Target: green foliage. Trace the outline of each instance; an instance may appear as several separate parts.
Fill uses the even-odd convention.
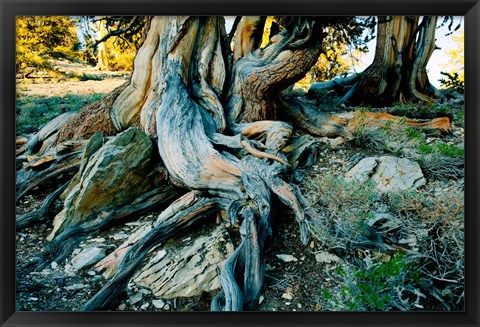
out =
[[[53,69],[48,59],[57,58],[79,59],[79,41],[76,35],[75,21],[69,17],[59,16],[19,16],[16,20],[16,69],[17,73],[29,74],[36,70],[42,69],[51,70]]]
[[[27,96],[20,97],[16,99],[16,124],[17,128],[16,133],[18,135],[38,130],[42,126],[63,112],[76,111],[103,98],[104,94],[78,95],[69,94],[61,98],[57,96],[51,97]]]
[[[445,78],[440,79],[440,83],[447,88],[452,88],[461,93],[464,93],[465,86],[463,78],[461,77],[459,73],[455,72],[450,73],[444,72],[440,72],[441,74],[445,76]]]
[[[465,119],[465,115],[464,111],[461,111],[456,114],[455,121],[454,121],[456,125],[460,127],[464,127]]]
[[[307,186],[310,191],[309,197],[320,214],[310,225],[315,244],[331,253],[342,254],[342,263],[336,263],[335,269],[326,269],[330,281],[323,284],[321,294],[317,300],[324,310],[341,311],[378,311],[399,310],[404,311],[425,309],[427,304],[440,298],[445,310],[463,310],[464,254],[464,195],[461,187],[455,186],[437,193],[438,186],[445,188],[445,183],[430,182],[426,187],[431,189],[414,190],[396,193],[378,194],[370,184],[363,185],[327,175],[317,175],[309,180]],[[377,212],[386,213],[388,218],[374,219]],[[400,252],[393,250],[396,243],[407,249]],[[444,290],[433,298],[428,296],[436,289]],[[402,240],[412,240],[413,244],[397,243]],[[390,244],[385,247],[382,242]]]
[[[368,220],[372,218],[372,204],[379,199],[380,194],[374,190],[373,185],[369,184],[363,185],[356,182],[350,182],[342,178],[328,175],[317,178],[313,178],[308,185],[313,192],[317,205],[321,207],[325,214],[311,224],[311,232],[319,244],[325,247],[336,246],[343,247],[346,249],[354,249],[360,244],[371,239],[376,239],[371,229],[367,224]]]
[[[412,306],[409,301],[401,298],[415,289],[419,280],[419,272],[412,262],[408,262],[403,254],[397,252],[390,261],[385,262],[369,257],[365,264],[359,267],[348,265],[338,266],[341,268],[336,271],[342,281],[339,292],[335,294],[326,289],[322,290],[322,301],[325,305],[327,310],[340,311],[386,311],[398,308],[400,304]]]
[[[104,79],[105,77],[103,75],[95,74],[90,74],[83,72],[81,76],[78,77],[79,80],[82,81],[94,80],[99,81]]]
[[[436,152],[437,152],[445,156],[454,158],[457,157],[464,157],[464,149],[453,145],[441,142],[437,142],[432,145],[423,145],[419,146],[419,151],[424,154],[430,154]]]
[[[400,103],[395,106],[387,108],[382,108],[381,110],[398,116],[402,116],[410,118],[425,119],[430,119],[440,117],[450,116],[453,112],[452,108],[441,105],[424,103]]]

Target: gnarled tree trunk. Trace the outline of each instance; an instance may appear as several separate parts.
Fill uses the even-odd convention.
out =
[[[299,121],[314,113],[305,108],[300,113],[294,109],[303,103],[285,99],[282,92],[304,75],[317,60],[323,36],[321,24],[314,18],[296,17],[279,18],[278,23],[284,27],[266,47],[260,49],[255,31],[263,30],[264,19],[257,17],[243,18],[239,25],[237,44],[242,48],[234,55],[235,63],[231,68],[224,22],[222,17],[153,17],[144,43],[137,55],[131,80],[101,102],[83,109],[64,124],[49,128],[55,136],[48,149],[38,154],[35,159],[54,163],[44,169],[56,171],[57,161],[66,153],[74,158],[71,169],[78,171],[61,196],[65,207],[55,218],[53,231],[50,235],[52,256],[57,262],[66,256],[79,236],[100,231],[112,222],[124,221],[155,206],[163,205],[164,209],[148,230],[138,233],[134,242],[115,251],[104,264],[113,274],[108,283],[82,309],[93,310],[107,306],[126,285],[129,278],[145,256],[154,246],[199,221],[205,216],[221,211],[231,221],[245,224],[246,232],[239,247],[223,267],[221,277],[222,290],[212,302],[212,310],[235,310],[252,309],[260,296],[265,270],[264,246],[266,238],[271,234],[272,197],[276,197],[292,211],[299,225],[302,243],[308,243],[308,221],[314,214],[296,186],[281,179],[290,164],[282,151],[292,136],[293,125],[276,119],[287,116]],[[331,125],[341,134],[349,121],[323,115],[305,126],[316,130],[319,135],[331,133]],[[32,181],[32,164],[27,162],[19,173],[23,178],[19,197],[27,192],[22,187]],[[73,139],[90,139],[76,142],[84,148],[64,146]],[[173,196],[181,196],[174,202]]]
[[[429,81],[426,69],[427,63],[436,47],[435,42],[435,32],[438,16],[425,16],[421,19],[417,16],[379,16],[375,54],[373,63],[357,76],[350,90],[343,99],[344,102],[361,105],[366,104],[377,106],[391,105],[400,102],[422,102],[433,103],[434,99],[442,96]]]

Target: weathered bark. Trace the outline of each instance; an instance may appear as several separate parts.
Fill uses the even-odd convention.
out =
[[[241,19],[235,32],[236,35],[234,40],[233,55],[233,65],[240,59],[250,52],[253,51],[259,47],[262,41],[266,16],[245,16],[241,18]]]
[[[118,87],[104,98],[84,108],[73,117],[67,120],[62,128],[58,131],[57,144],[67,140],[84,139],[88,139],[95,133],[99,131],[103,132],[105,136],[109,136],[116,135],[120,130],[116,129],[113,123],[111,109],[114,101],[121,93],[127,87],[128,83],[125,83]]]
[[[58,145],[54,148],[50,148],[45,154],[38,156],[33,155],[27,157],[28,162],[23,162],[23,168],[17,172],[16,181],[16,202],[31,190],[37,187],[43,183],[65,174],[75,174],[80,167],[81,163],[83,142],[65,142]]]
[[[320,53],[320,47],[322,40],[322,32],[320,24],[315,24],[314,20],[302,17],[291,18],[285,29],[277,35],[273,36],[269,45],[262,49],[258,49],[249,53],[237,62],[233,70],[232,86],[230,87],[228,103],[226,108],[231,129],[235,132],[243,130],[243,126],[238,124],[255,122],[262,120],[276,120],[281,107],[279,99],[280,93],[296,81],[303,77],[308,70],[317,60]]]

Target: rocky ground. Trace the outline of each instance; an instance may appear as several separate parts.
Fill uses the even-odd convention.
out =
[[[129,288],[106,310],[119,311],[208,311],[212,297],[218,292],[210,289],[218,287],[218,270],[214,264],[228,256],[239,242],[240,226],[233,226],[227,222],[206,219],[205,224],[191,232],[183,234],[152,251],[144,263],[143,275],[137,273],[129,284]],[[64,263],[53,263],[41,271],[32,271],[29,263],[36,261],[41,255],[51,228],[51,221],[34,225],[17,232],[17,311],[76,311],[105,284],[106,279],[96,264],[122,245],[137,230],[159,215],[161,208],[147,213],[135,220],[83,240]],[[367,250],[355,252],[335,251],[323,245],[321,240],[313,238],[307,246],[301,245],[297,223],[293,216],[279,205],[274,223],[273,236],[268,240],[266,256],[267,265],[264,289],[256,311],[312,311],[333,310],[327,305],[325,289],[340,293],[343,282],[338,272],[340,266],[347,262],[364,261],[373,251]],[[323,140],[314,163],[307,168],[298,170],[294,178],[314,206],[323,213],[325,208],[307,181],[321,181],[322,176],[343,176],[363,158],[382,155],[381,153],[346,143]],[[427,179],[417,185],[423,193],[433,197],[454,192],[463,192],[463,178],[440,180]],[[39,208],[41,202],[52,189],[48,184],[24,197],[17,205],[17,215]],[[88,81],[93,89],[107,92],[125,80],[121,78],[98,81]],[[443,300],[436,300],[429,295],[429,300],[417,305],[416,310],[447,310]],[[453,144],[463,144],[463,128],[455,126],[454,133],[446,138]],[[23,91],[33,93],[48,90],[48,84],[42,84],[37,88],[33,85],[23,86]],[[61,203],[57,200],[48,216],[52,219],[61,208]],[[164,278],[163,287],[147,287],[152,278],[158,281]],[[200,273],[203,277],[181,277],[195,271],[200,266],[204,269]],[[84,90],[85,82],[75,82],[67,86]],[[392,236],[397,245],[415,248],[415,244],[406,244]],[[393,257],[383,252],[383,262],[389,262]],[[171,293],[160,295],[160,289],[169,289]],[[188,258],[180,260],[180,254],[190,253]],[[206,290],[197,290],[192,286],[202,285]],[[381,207],[380,199],[371,206]],[[209,235],[213,235],[211,239],[201,239]],[[184,297],[180,294],[188,294],[192,297]],[[203,267],[199,261],[208,263]],[[160,273],[158,265],[164,266]],[[175,275],[179,271],[184,273]]]

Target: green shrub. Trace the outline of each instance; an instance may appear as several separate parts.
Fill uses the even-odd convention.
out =
[[[430,154],[436,152],[437,152],[445,156],[454,158],[457,157],[464,157],[464,149],[453,145],[441,142],[437,142],[432,145],[423,145],[419,146],[419,149],[420,153],[426,154]]]
[[[425,296],[418,290],[419,272],[414,262],[408,262],[403,254],[397,252],[389,262],[383,262],[371,257],[364,261],[364,265],[357,267],[349,264],[345,264],[336,270],[341,285],[339,291],[334,293],[324,288],[321,293],[322,297],[320,300],[326,310],[339,311],[386,311],[395,309],[406,310],[410,310],[416,306],[419,306],[420,299]]]
[[[325,269],[330,281],[321,285],[321,294],[317,300],[324,310],[345,311],[425,310],[430,308],[432,303],[436,302],[447,311],[463,311],[464,299],[464,199],[462,182],[447,183],[431,182],[424,188],[405,192],[382,194],[376,193],[371,184],[363,185],[328,175],[318,175],[308,180],[308,197],[320,214],[310,222],[310,231],[317,247],[340,256],[342,260],[334,269]],[[378,212],[387,214],[386,220],[374,220]],[[462,160],[442,155],[435,153],[445,160]],[[427,154],[423,157],[430,157],[434,154]],[[394,245],[400,245],[399,250]]]

